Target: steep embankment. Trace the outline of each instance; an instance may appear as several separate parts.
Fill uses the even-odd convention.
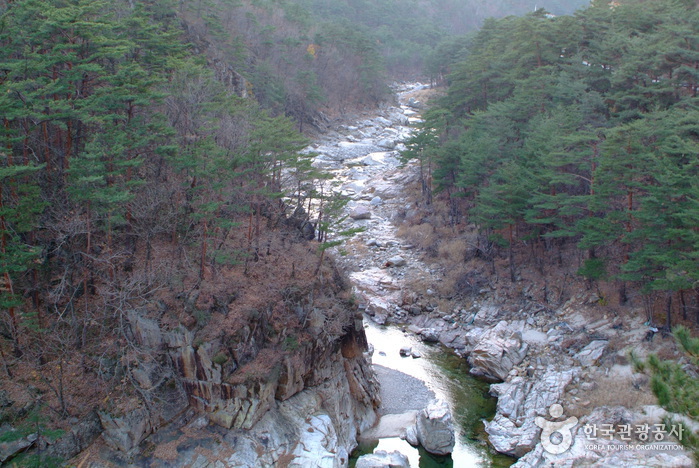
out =
[[[75,460],[119,466],[130,462],[140,466],[214,466],[218,461],[233,467],[276,466],[345,466],[359,433],[374,424],[378,390],[374,375],[365,358],[366,342],[360,316],[352,308],[328,306],[338,314],[333,316],[321,301],[315,304],[306,301],[314,293],[298,291],[296,307],[284,309],[286,327],[280,328],[272,310],[249,315],[234,330],[226,329],[226,318],[236,313],[235,299],[224,313],[216,313],[211,322],[220,331],[214,336],[207,332],[208,325],[188,328],[182,325],[172,328],[145,311],[131,311],[126,318],[133,335],[131,346],[138,348],[142,358],[131,363],[137,392],[148,395],[149,406],[136,398],[117,397],[121,404],[98,412],[103,429],[101,438]],[[201,306],[198,289],[187,297],[189,304]],[[325,285],[326,292],[342,293],[340,282]],[[154,385],[156,379],[171,379],[166,392]],[[292,324],[297,318],[305,326],[298,328]],[[337,326],[337,334],[332,334],[332,326]],[[336,322],[326,326],[325,320]]]

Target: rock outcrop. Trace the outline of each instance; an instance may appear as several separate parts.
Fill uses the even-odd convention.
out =
[[[104,429],[102,437],[112,452],[104,456],[124,462],[163,467],[162,458],[144,455],[146,444],[172,440],[172,436],[161,435],[159,431],[180,434],[176,451],[167,454],[169,466],[209,466],[215,460],[226,460],[225,466],[247,468],[276,466],[341,468],[347,466],[350,452],[357,446],[357,434],[376,423],[379,391],[375,375],[364,353],[368,346],[360,317],[352,310],[338,307],[335,320],[341,321],[341,334],[316,333],[301,343],[290,332],[285,340],[271,341],[262,322],[269,319],[260,314],[249,316],[247,322],[235,332],[202,339],[197,337],[196,331],[181,326],[168,330],[144,311],[131,311],[128,316],[135,346],[142,351],[142,359],[129,365],[128,373],[141,393],[153,403],[99,412],[99,423]],[[316,330],[316,316],[327,317],[320,309],[300,310],[299,314],[308,318],[305,334]],[[186,439],[197,433],[196,446],[206,448],[207,457],[190,449]],[[186,301],[196,303],[195,295]],[[219,443],[212,444],[214,434]]]
[[[491,422],[485,422],[485,428],[495,449],[499,452],[512,456],[521,457],[533,449],[539,441],[540,428],[536,425],[535,420],[537,416],[548,417],[549,406],[559,402],[566,387],[579,370],[577,369],[559,370],[551,365],[539,379],[531,379],[523,377],[515,377],[508,381],[503,383],[491,385],[490,393],[498,398],[497,411],[495,416]]]
[[[604,352],[608,344],[608,340],[595,340],[590,343],[573,357],[577,360],[582,367],[589,367],[595,365]]]
[[[476,375],[480,375],[495,380],[503,381],[514,366],[523,361],[528,349],[528,345],[522,341],[522,336],[520,332],[511,330],[506,321],[501,321],[493,328],[484,333],[471,352],[468,359],[469,363],[472,367],[471,372]]]

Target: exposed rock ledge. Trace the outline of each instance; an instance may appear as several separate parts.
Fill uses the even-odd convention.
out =
[[[375,424],[379,405],[378,386],[373,370],[364,355],[367,346],[361,319],[350,315],[344,336],[333,340],[303,343],[292,352],[271,356],[259,351],[261,371],[235,379],[237,367],[226,366],[212,356],[215,349],[225,349],[225,343],[210,342],[193,345],[193,333],[181,328],[173,331],[162,331],[156,321],[134,311],[129,318],[135,341],[160,359],[173,362],[168,379],[175,372],[184,389],[171,405],[157,405],[150,409],[139,407],[126,411],[100,412],[103,443],[90,450],[86,460],[100,467],[107,460],[113,464],[158,467],[178,466],[259,468],[276,466],[299,467],[339,468],[348,466],[350,452],[356,447],[358,434]],[[134,379],[145,393],[159,377],[156,368],[139,362],[140,377]],[[250,332],[256,328],[253,324],[238,336],[224,339],[255,341]]]

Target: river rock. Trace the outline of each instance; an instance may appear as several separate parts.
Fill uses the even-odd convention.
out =
[[[484,423],[486,431],[489,435],[489,439],[496,451],[512,456],[521,457],[533,449],[539,441],[540,428],[535,424],[535,417],[540,416],[549,419],[548,411],[551,405],[559,402],[566,387],[574,377],[580,372],[580,368],[561,370],[549,365],[543,375],[527,378],[518,376],[505,383],[491,385],[490,393],[498,398],[496,414],[492,421]]]
[[[415,425],[411,425],[406,429],[405,438],[406,441],[413,446],[418,446],[419,442],[417,436],[417,430]]]
[[[528,350],[528,345],[522,341],[521,333],[511,329],[506,321],[501,321],[493,328],[487,331],[481,338],[473,349],[468,359],[469,363],[472,367],[471,372],[476,375],[480,375],[497,380],[503,381],[514,366],[522,362]]]
[[[381,325],[385,325],[388,320],[388,315],[384,313],[377,313],[370,317],[376,324]]]
[[[595,365],[597,361],[603,354],[609,342],[605,340],[595,340],[590,343],[578,353],[573,357],[578,360],[583,367],[589,367]]]
[[[404,346],[400,348],[399,353],[401,356],[406,357],[410,355],[411,355],[412,349],[412,348],[408,346]]]
[[[376,118],[375,117],[374,121],[378,126],[385,127],[391,127],[393,123],[389,120],[383,117],[380,116]]]
[[[364,166],[377,166],[382,164],[380,160],[375,159],[373,155],[368,155],[362,159],[361,162]]]
[[[376,196],[377,197],[373,197],[370,202],[372,206],[378,206],[382,204],[382,200],[380,197]]]
[[[460,330],[456,329],[456,330],[440,332],[439,337],[439,341],[446,346],[456,350],[464,350],[466,347],[466,342],[465,338]]]
[[[384,200],[388,200],[396,198],[401,194],[401,190],[399,186],[394,182],[390,181],[378,181],[373,185],[374,189],[374,195],[380,197]]]
[[[391,126],[405,126],[408,124],[407,117],[400,110],[396,109],[392,109],[389,114],[388,118],[391,122]]]
[[[439,333],[436,329],[432,328],[426,328],[428,329],[424,329],[420,332],[420,336],[422,340],[423,341],[429,343],[435,343],[439,341]]]
[[[411,97],[408,101],[407,105],[412,108],[415,109],[420,109],[423,107],[421,102]]]
[[[361,220],[370,219],[372,214],[370,208],[364,205],[359,205],[354,208],[350,214],[350,217],[355,220]]]
[[[377,146],[378,146],[385,149],[394,149],[396,146],[396,141],[391,139],[382,139],[377,142]]]
[[[344,160],[360,158],[370,153],[381,151],[381,148],[373,144],[349,142],[343,142],[345,141],[339,143],[336,147],[323,148],[325,154],[336,159]],[[367,129],[363,131],[367,134]]]
[[[406,456],[399,452],[395,451],[389,453],[380,449],[374,453],[361,456],[356,463],[356,468],[410,468],[409,460]]]
[[[390,267],[400,267],[404,266],[408,263],[407,262],[402,256],[397,255],[390,258],[386,261],[385,266]]]
[[[331,157],[325,154],[321,154],[314,159],[312,166],[319,169],[336,170],[342,168],[343,161],[339,159]]]
[[[418,441],[428,452],[439,455],[446,455],[452,452],[455,444],[455,434],[451,412],[446,402],[438,400],[431,403],[418,414],[416,422],[416,432]]]

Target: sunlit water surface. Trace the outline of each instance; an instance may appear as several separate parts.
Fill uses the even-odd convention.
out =
[[[488,395],[488,384],[476,379],[469,374],[465,359],[458,357],[450,350],[440,345],[427,345],[412,334],[407,334],[396,327],[379,326],[367,319],[365,328],[368,340],[374,347],[373,363],[400,371],[421,380],[435,393],[436,397],[445,400],[451,407],[455,421],[456,435],[456,445],[451,456],[442,457],[432,455],[423,450],[413,447],[405,441],[398,438],[387,438],[372,442],[364,442],[354,454],[355,458],[362,454],[371,453],[377,450],[399,451],[408,457],[412,468],[451,467],[507,467],[513,463],[513,459],[497,454],[486,445],[482,420],[491,418],[495,412],[496,400]],[[420,353],[423,357],[417,359],[400,356],[399,349],[407,345]]]

